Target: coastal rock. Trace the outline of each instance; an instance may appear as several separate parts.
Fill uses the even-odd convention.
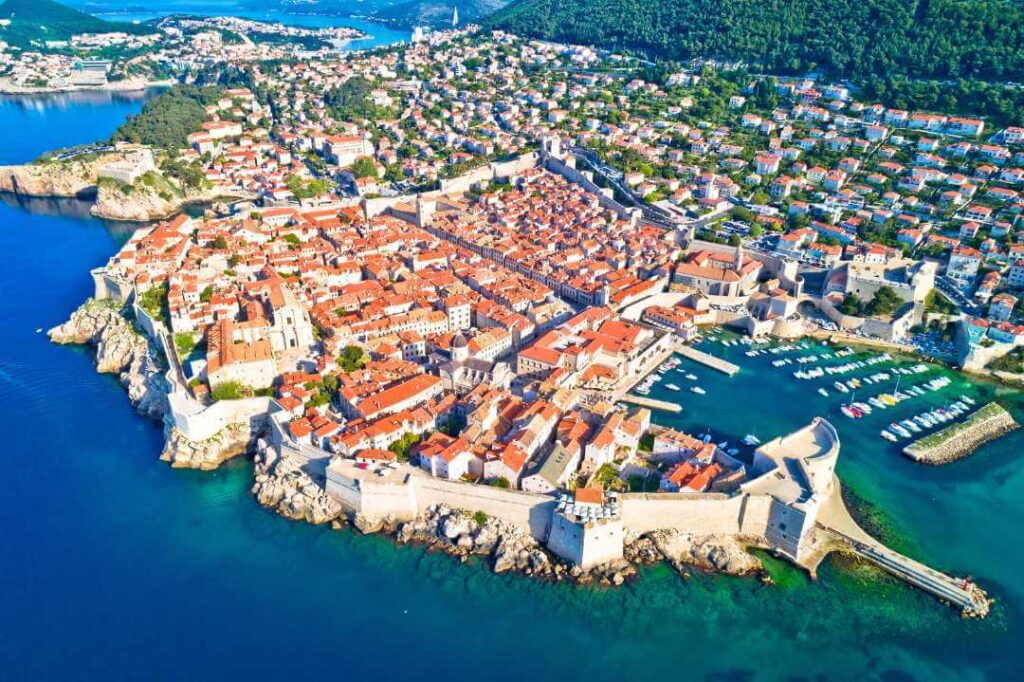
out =
[[[334,521],[341,516],[342,511],[339,503],[328,495],[323,486],[290,457],[278,457],[272,448],[268,448],[254,456],[254,483],[252,490],[260,504],[277,512],[288,519],[304,521],[317,525]]]
[[[161,459],[177,467],[205,470],[215,469],[227,460],[253,451],[259,438],[265,430],[265,421],[259,421],[253,424],[230,424],[210,438],[203,441],[191,441],[176,428],[170,425],[165,425],[166,444]]]
[[[176,186],[156,187],[138,181],[130,187],[104,182],[99,184],[95,203],[90,212],[95,216],[109,220],[143,222],[168,218],[179,212],[185,204],[191,201],[202,201],[205,197],[202,193],[192,194],[182,194]]]
[[[675,530],[657,530],[649,534],[650,539],[664,557],[680,572],[685,572],[686,566],[693,566],[707,570],[712,570],[734,575],[746,575],[760,571],[763,567],[757,558],[747,552],[743,544],[737,539],[731,536],[709,535],[688,535]]]
[[[652,539],[646,536],[642,536],[626,544],[623,552],[625,560],[632,564],[643,565],[652,564],[665,558]]]
[[[130,186],[102,180],[97,186],[96,200],[90,211],[94,216],[110,220],[134,222],[145,222],[169,218],[180,212],[186,205],[211,203],[222,196],[214,189],[182,189],[178,183],[159,173],[155,172],[144,176]],[[252,196],[244,193],[237,198],[252,198]]]
[[[120,159],[124,155],[113,153],[94,157],[88,156],[66,161],[45,161],[21,165],[7,166],[0,166],[0,191],[26,196],[45,197],[74,197],[91,192],[95,189],[98,179],[99,168],[107,163]]]
[[[154,419],[160,419],[167,413],[167,395],[170,389],[165,377],[161,354],[147,338],[138,332],[124,316],[119,302],[110,299],[100,300],[90,299],[72,314],[69,321],[52,329],[47,333],[52,342],[62,344],[87,344],[95,347],[97,371],[105,373],[116,373],[128,393],[129,399],[140,413]]]

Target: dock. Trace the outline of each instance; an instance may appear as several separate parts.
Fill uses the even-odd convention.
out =
[[[950,576],[890,549],[863,530],[852,517],[843,501],[838,478],[835,482],[836,489],[820,510],[816,526],[823,536],[833,541],[834,548],[841,548],[871,563],[899,579],[959,609],[964,616],[983,618],[989,614],[990,604],[984,591],[977,585],[966,579]]]
[[[676,352],[684,357],[726,374],[732,376],[738,372],[740,368],[739,366],[707,353],[687,345],[681,343],[676,346]]]
[[[620,402],[624,402],[649,408],[661,410],[674,413],[678,413],[682,412],[681,406],[675,403],[630,394],[626,394],[620,398]]]
[[[923,564],[891,550],[876,542],[859,540],[839,530],[819,524],[824,531],[847,544],[853,553],[900,579],[960,609],[965,617],[985,617],[989,610],[989,603],[983,591],[968,580],[955,578],[928,567]]]

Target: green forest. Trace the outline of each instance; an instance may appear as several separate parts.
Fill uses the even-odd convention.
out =
[[[190,85],[178,85],[145,104],[139,114],[131,116],[113,135],[112,140],[144,144],[165,149],[178,149],[188,145],[187,136],[199,130],[208,117],[204,107],[218,101],[220,90],[213,86],[201,87]]]
[[[1024,5],[1003,0],[661,0],[655,3],[638,0],[517,0],[488,19],[488,25],[535,37],[637,51],[648,55],[675,60],[706,58],[745,62],[754,68],[787,75],[818,72],[831,79],[849,79],[858,85],[871,84],[870,91],[884,101],[899,98],[909,106],[928,107],[924,102],[934,101],[936,109],[950,103],[949,111],[975,111],[1003,117],[1021,112],[1021,97],[1005,88],[986,87],[981,81],[1000,83],[1024,79]]]

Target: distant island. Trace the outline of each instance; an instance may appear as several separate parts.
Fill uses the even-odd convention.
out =
[[[12,46],[20,47],[43,46],[50,44],[66,42],[76,35],[120,32],[132,35],[143,35],[155,33],[153,26],[120,22],[110,22],[50,0],[6,0],[0,7],[0,19],[3,23],[0,33],[0,39]]]

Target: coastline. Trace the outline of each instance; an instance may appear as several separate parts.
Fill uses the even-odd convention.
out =
[[[157,87],[169,87],[178,82],[172,79],[160,81],[151,81],[147,79],[128,79],[121,81],[112,81],[102,85],[75,85],[31,87],[14,85],[0,78],[0,94],[13,97],[84,92],[137,92]]]
[[[141,327],[126,315],[127,306],[112,299],[89,299],[71,314],[68,321],[47,332],[52,343],[88,345],[94,349],[97,372],[116,374],[134,408],[142,415],[164,424],[165,445],[159,459],[174,467],[211,471],[233,458],[252,455],[253,466],[252,494],[262,506],[288,519],[339,529],[353,528],[364,534],[382,534],[401,544],[416,544],[457,557],[464,562],[474,557],[484,560],[495,573],[514,572],[552,582],[571,582],[582,585],[619,586],[638,576],[637,566],[664,561],[686,578],[692,569],[738,576],[757,576],[770,583],[761,561],[747,549],[765,547],[753,537],[736,537],[713,533],[690,534],[671,529],[660,529],[626,538],[623,559],[584,569],[553,554],[523,528],[484,514],[441,504],[432,505],[413,519],[399,520],[392,517],[345,512],[339,502],[326,493],[321,476],[287,456],[281,456],[266,441],[268,430],[265,419],[246,425],[232,424],[205,441],[191,441],[171,424],[168,397],[173,388],[167,378],[167,358]]]

